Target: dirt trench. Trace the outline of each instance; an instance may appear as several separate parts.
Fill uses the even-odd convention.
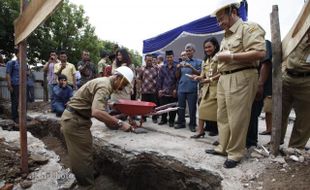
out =
[[[167,189],[175,190],[196,189],[221,189],[221,182],[222,178],[218,175],[204,170],[199,170],[186,166],[181,162],[169,156],[159,155],[156,153],[142,153],[137,155],[129,152],[123,151],[121,147],[117,147],[104,143],[98,143],[99,139],[94,138],[94,159],[96,182],[97,189],[109,189],[122,190],[127,189],[131,190],[142,189],[156,190]],[[65,167],[69,167],[69,161],[63,136],[60,131],[59,119],[45,117],[48,110],[49,105],[45,103],[42,104],[44,105],[36,104],[27,107],[34,111],[44,112],[27,124],[27,129],[33,136],[38,138],[44,142],[48,150],[52,150],[60,157],[60,161]],[[18,130],[17,126],[10,125],[2,127],[7,130]],[[8,118],[7,113],[4,117]],[[9,111],[3,111],[6,113]]]

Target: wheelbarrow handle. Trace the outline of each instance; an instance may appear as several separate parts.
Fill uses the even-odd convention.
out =
[[[156,107],[154,110],[156,111],[163,110],[167,108],[174,107],[178,106],[178,102],[173,102],[175,103],[170,103],[162,106]]]
[[[169,107],[171,108],[166,108],[166,109],[153,112],[147,115],[160,115],[164,113],[167,113],[172,111],[176,111],[180,108],[178,107],[171,107],[173,108]]]

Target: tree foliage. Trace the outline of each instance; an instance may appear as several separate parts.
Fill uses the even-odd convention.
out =
[[[13,23],[14,19],[18,17],[19,13],[19,0],[1,0],[0,3],[0,50],[1,50],[3,54],[9,55],[9,52],[14,52],[14,28]]]
[[[95,28],[89,22],[89,18],[85,16],[85,12],[82,6],[78,6],[69,2],[68,0],[64,0],[61,6],[43,23],[27,38],[28,47],[27,51],[28,55],[27,55],[29,64],[35,64],[39,62],[43,63],[48,59],[49,53],[52,50],[60,51],[61,50],[65,50],[68,54],[68,61],[75,64],[81,59],[81,54],[83,50],[87,50],[90,52],[92,61],[96,63],[100,60],[100,51],[103,49],[110,52],[115,44],[111,42],[100,40],[95,33]],[[6,53],[13,52],[14,46],[14,31],[13,22],[17,17],[19,13],[19,0],[1,0],[0,3],[0,49],[3,49]],[[141,57],[138,52],[130,50],[131,56],[135,65],[141,65]]]

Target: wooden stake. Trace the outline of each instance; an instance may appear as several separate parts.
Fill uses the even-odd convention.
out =
[[[271,26],[271,39],[272,43],[273,61],[272,80],[273,78],[272,85],[272,97],[273,95],[272,102],[272,125],[271,148],[271,152],[274,156],[278,155],[280,142],[281,138],[281,134],[282,112],[282,73],[281,69],[282,57],[282,48],[280,30],[279,20],[278,7],[277,5],[273,5],[272,9],[272,13],[270,14]]]
[[[19,127],[20,135],[21,157],[21,172],[24,173],[28,173],[28,158],[27,139],[26,118],[26,98],[26,87],[27,75],[26,77],[27,64],[26,60],[27,54],[27,45],[26,40],[23,40],[19,45],[19,64],[20,62],[19,69]],[[28,0],[21,0],[21,13],[22,15],[23,9],[24,11],[28,4]]]

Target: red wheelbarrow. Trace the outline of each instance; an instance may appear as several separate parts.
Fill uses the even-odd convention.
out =
[[[134,121],[129,121],[129,122],[134,128],[141,127],[143,122],[142,116],[158,115],[172,111],[175,111],[179,109],[177,106],[177,102],[168,104],[158,107],[156,107],[156,104],[152,102],[141,101],[131,100],[119,99],[118,101],[111,104],[114,109],[124,114],[132,117],[135,116],[140,115],[141,117],[140,123],[139,127]]]

